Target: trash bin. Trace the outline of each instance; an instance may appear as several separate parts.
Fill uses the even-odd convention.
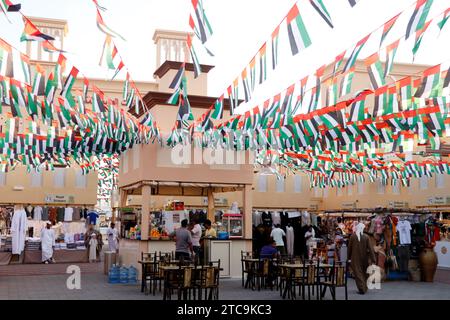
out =
[[[108,251],[104,253],[104,274],[107,275],[112,265],[116,264],[116,254],[117,253]]]

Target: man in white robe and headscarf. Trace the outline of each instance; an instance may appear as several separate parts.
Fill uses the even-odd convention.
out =
[[[42,259],[42,262],[48,264],[48,263],[52,263],[54,262],[53,257],[53,249],[55,245],[55,232],[51,227],[52,225],[50,221],[46,221],[46,227],[42,229],[41,234]]]
[[[109,251],[116,253],[118,249],[118,231],[119,230],[115,229],[115,223],[111,222],[110,227],[109,229],[108,227],[107,233],[108,239]]]
[[[364,234],[365,224],[359,223],[356,227],[356,232],[351,235],[348,248],[348,258],[354,277],[358,290],[358,294],[364,294],[368,291],[367,282],[368,275],[366,272],[369,265],[376,262],[375,255],[368,236]]]

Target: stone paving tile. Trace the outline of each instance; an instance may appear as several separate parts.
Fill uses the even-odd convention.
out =
[[[86,274],[82,276],[81,290],[69,290],[66,286],[67,275],[12,277],[0,277],[0,299],[37,299],[54,300],[69,299],[76,300],[85,299],[94,300],[98,299],[125,300],[161,300],[162,296],[159,292],[155,296],[141,294],[139,285],[107,284],[107,277],[102,274]],[[386,300],[406,299],[425,300],[450,299],[450,285],[442,283],[402,282],[383,282],[381,290],[371,290],[365,295],[357,295],[354,281],[349,279],[348,293],[350,300],[373,300],[377,299]],[[220,298],[224,300],[277,300],[281,299],[278,291],[267,289],[256,291],[242,288],[240,279],[223,279],[220,286]],[[344,299],[344,289],[338,289],[337,296],[339,300]],[[331,294],[327,293],[326,299],[331,299]]]

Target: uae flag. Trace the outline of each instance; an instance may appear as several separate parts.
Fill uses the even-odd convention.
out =
[[[39,31],[39,29],[28,19],[24,16],[23,15],[24,24],[25,24],[23,33],[20,40],[23,41],[51,41],[56,39]]]
[[[338,98],[338,91],[337,78],[329,78],[326,84],[328,88],[327,87],[326,100],[326,106],[336,105]]]
[[[420,86],[415,93],[413,97],[421,98],[438,97],[440,90],[440,73],[441,65],[439,64],[424,71],[423,74],[422,81]]]
[[[450,17],[450,8],[449,8],[444,12],[442,20],[440,20],[437,24],[439,28],[440,32],[441,31]]]
[[[266,50],[266,43],[264,43],[264,45],[260,48],[259,53],[259,65],[260,71],[259,84],[262,84],[267,78],[267,69]]]
[[[340,94],[341,97],[350,93],[351,91],[352,82],[354,75],[355,68],[352,68],[346,72],[343,77],[341,81],[341,85]]]
[[[45,92],[46,102],[49,105],[51,105],[54,99],[57,87],[57,83],[55,79],[54,78],[54,74],[52,73],[51,72],[47,81]]]
[[[182,63],[181,67],[180,68],[177,72],[169,87],[170,89],[174,89],[179,87],[181,83],[182,78],[185,72],[185,63]],[[127,77],[129,76],[127,73]]]
[[[375,100],[373,113],[373,117],[381,117],[384,113],[384,109],[388,102],[388,86],[384,86],[375,90]]]
[[[256,59],[255,61],[256,56],[254,57],[253,57],[249,64],[250,75],[251,91],[252,92],[254,91],[256,82]]]
[[[310,2],[313,7],[319,14],[326,23],[332,28],[334,27],[332,23],[332,21],[331,17],[322,0],[310,0]]]
[[[247,73],[247,69],[245,68],[241,73],[241,78],[244,90],[244,96],[245,102],[248,102],[251,98],[251,93],[248,81]]]
[[[410,110],[412,106],[412,80],[409,76],[402,79],[397,82],[397,86],[400,97],[400,102],[401,110],[403,111]]]
[[[390,31],[391,31],[397,20],[400,15],[401,14],[397,14],[396,16],[392,18],[387,22],[385,23],[383,27],[382,34],[379,47],[381,48],[382,44]]]
[[[30,60],[28,56],[22,53],[20,53],[20,57],[22,76],[24,77],[16,77],[16,79],[23,79],[23,82],[27,84],[31,84],[31,79],[30,64]]]
[[[291,47],[292,55],[296,55],[298,53],[303,49],[307,48],[311,45],[311,41],[296,4],[291,8],[288,14],[286,18],[287,18],[287,26],[290,45]]]
[[[177,105],[178,103],[181,90],[179,86],[169,98],[167,102],[169,104],[173,105]]]
[[[211,37],[213,32],[210,24],[206,16],[205,12],[203,8],[202,1],[196,0],[191,0],[194,9],[198,27],[199,33],[198,31],[199,38],[203,44]]]
[[[125,39],[120,35],[111,29],[105,24],[101,14],[98,8],[97,9],[96,23],[98,28],[98,29],[107,35],[111,36],[112,37],[118,37],[125,41]]]
[[[105,106],[103,102],[104,95],[102,91],[98,88],[95,86],[93,86],[93,91],[92,108],[93,112],[98,113],[102,113],[106,111]]]
[[[239,85],[238,87],[239,81],[239,79],[237,78],[232,82],[234,83],[227,88],[227,92],[229,97],[230,105],[230,114],[232,115],[234,114],[234,110],[238,107],[239,103],[238,91]]]
[[[194,78],[196,78],[200,75],[201,71],[201,66],[195,51],[193,47],[192,40],[191,36],[189,34],[187,38],[187,43],[189,51],[191,56],[192,62],[194,66]]]
[[[224,95],[221,95],[216,101],[214,105],[214,109],[212,113],[211,114],[211,118],[217,120],[219,120],[223,118],[224,100]]]
[[[44,69],[38,64],[36,64],[36,70],[34,78],[32,90],[32,94],[35,96],[41,96],[45,94],[45,69]]]
[[[385,85],[386,84],[384,76],[384,71],[380,62],[378,53],[375,53],[367,58],[365,61],[365,64],[369,74],[369,76],[373,89],[377,89]]]
[[[1,76],[10,77],[14,77],[14,68],[12,51],[12,47],[7,43],[1,39],[0,40],[0,74]]]
[[[294,85],[291,85],[286,91],[283,103],[281,107],[281,112],[283,115],[286,122],[289,116],[291,116],[292,110],[292,98],[295,87],[295,83]]]
[[[350,122],[355,122],[364,120],[366,118],[365,105],[366,95],[359,95],[353,102],[351,106],[350,113]]]
[[[89,83],[88,79],[84,77],[83,82],[83,99],[86,103],[87,100],[87,98],[89,87]]]
[[[272,63],[272,69],[274,70],[278,64],[278,53],[279,33],[279,26],[277,26],[275,30],[272,32],[271,39],[271,43]]]
[[[418,0],[416,4],[416,6],[412,15],[408,23],[405,38],[406,40],[415,32],[419,30],[424,28],[426,19],[433,3],[433,0]]]
[[[397,40],[389,45],[386,49],[386,61],[385,65],[384,78],[386,78],[388,76],[392,69],[394,63],[395,57],[399,43],[400,40]]]
[[[332,76],[334,77],[337,71],[342,64],[343,60],[345,56],[346,50],[345,50],[335,58],[333,69],[333,72]]]
[[[76,80],[78,73],[79,72],[77,68],[73,67],[68,77],[67,77],[62,90],[61,92],[61,96],[63,96],[72,108],[75,106],[75,101],[71,93],[72,88]]]
[[[426,22],[425,26],[417,31],[416,34],[415,42],[414,46],[412,50],[413,54],[413,62],[417,53],[419,49],[424,35],[428,28],[431,23],[431,19],[430,21]]]
[[[344,67],[343,72],[346,72],[350,70],[354,65],[359,54],[369,38],[371,34],[369,34],[358,42],[353,50]]]

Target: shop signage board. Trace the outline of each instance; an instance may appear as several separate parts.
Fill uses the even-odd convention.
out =
[[[45,199],[45,203],[52,203],[59,204],[57,203],[64,204],[70,204],[75,202],[74,200],[74,196],[70,195],[46,195]]]
[[[400,201],[390,201],[389,204],[389,208],[398,209],[404,208],[408,208],[409,206],[408,202]]]
[[[356,209],[356,202],[343,202],[341,205],[342,208],[345,209]]]
[[[310,204],[309,206],[309,210],[318,210],[318,204]]]
[[[441,205],[450,204],[450,197],[440,196],[436,196],[428,198],[428,204],[431,205]]]
[[[214,205],[217,206],[228,206],[228,199],[226,198],[214,198]],[[208,197],[203,197],[202,200],[202,205],[208,205]]]

